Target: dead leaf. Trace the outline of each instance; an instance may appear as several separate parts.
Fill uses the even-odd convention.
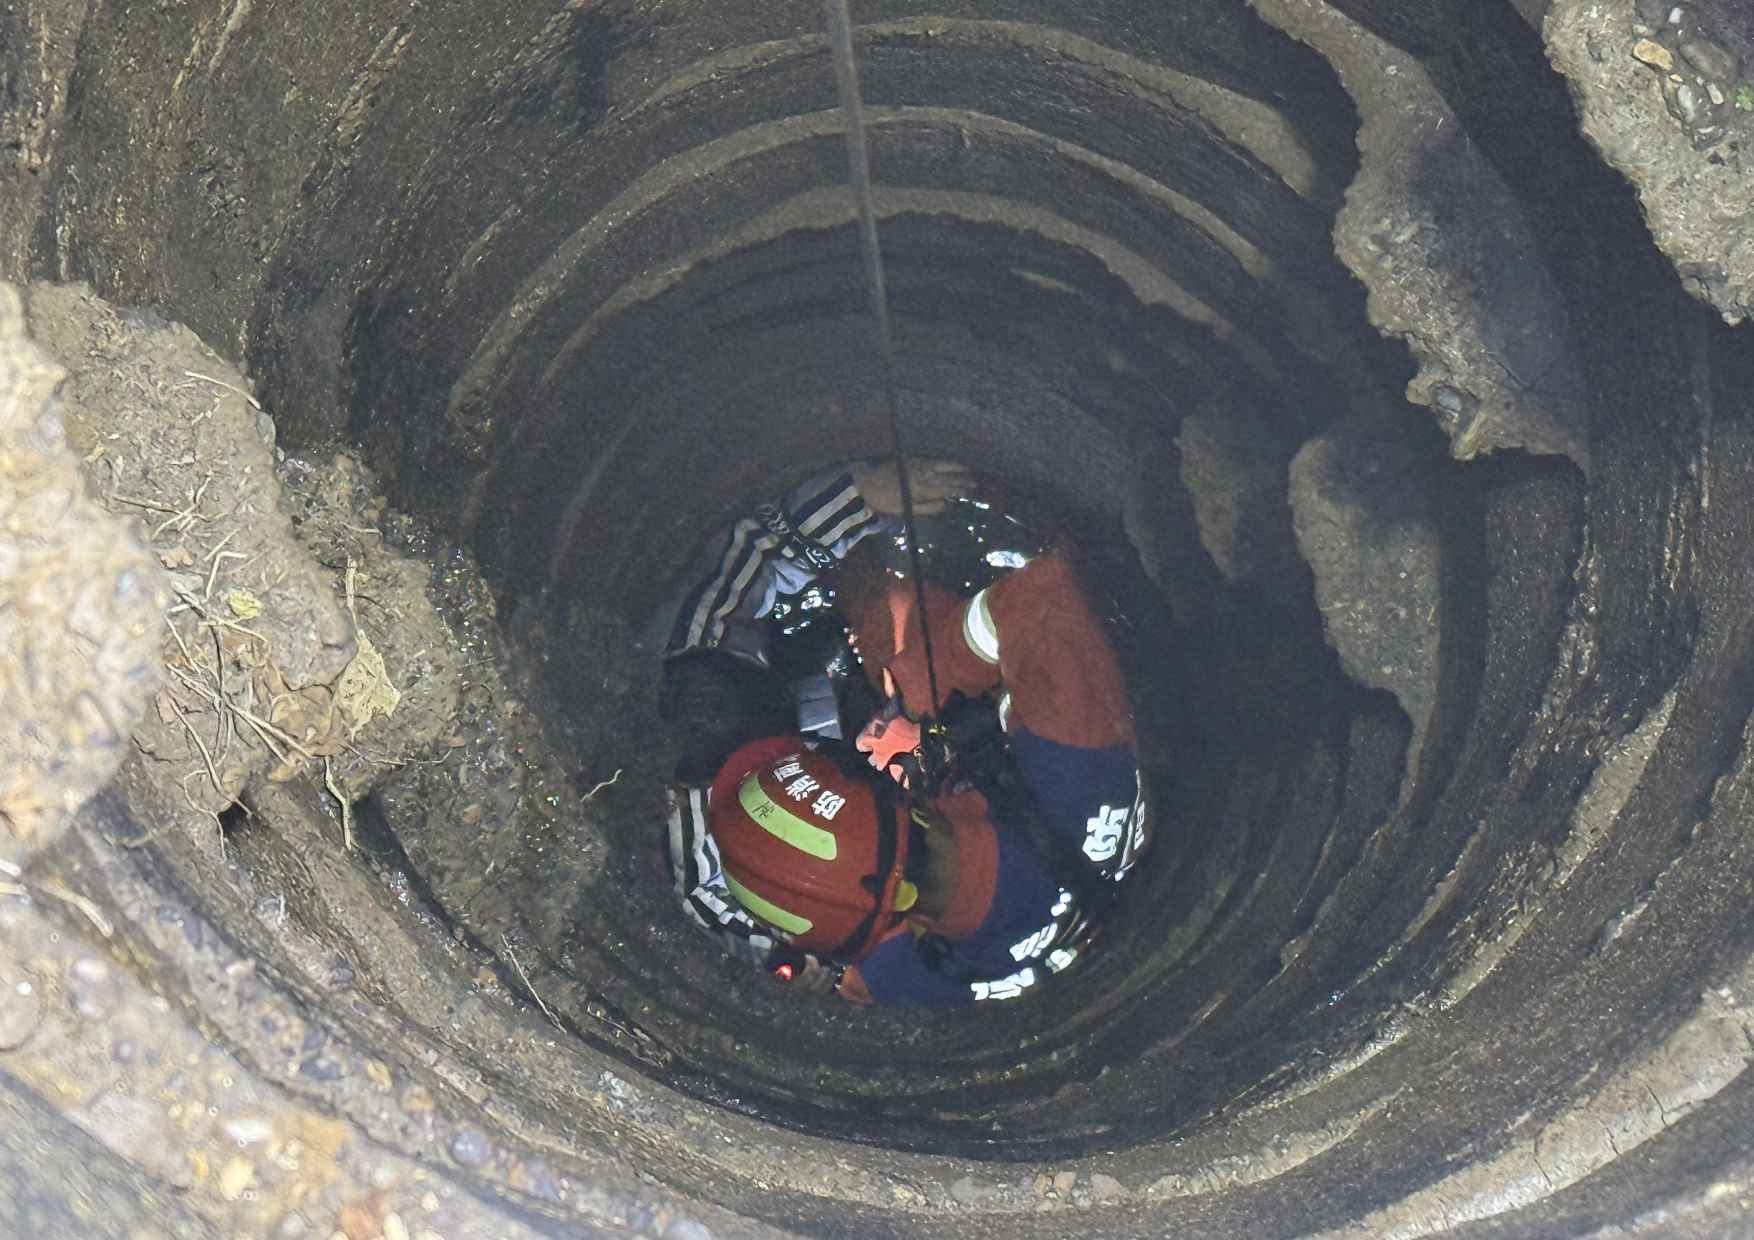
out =
[[[266,721],[296,741],[303,753],[281,744],[285,752],[284,760],[269,773],[272,782],[285,782],[302,769],[306,756],[318,758],[336,756],[344,752],[347,738],[330,689],[324,686],[312,686],[295,690],[288,683],[281,669],[270,659],[265,658],[251,670],[256,700],[268,702]]]
[[[300,1112],[297,1118],[299,1140],[323,1162],[333,1162],[350,1133],[349,1128],[341,1122],[307,1112]]]
[[[155,696],[155,703],[157,715],[162,723],[169,724],[176,723],[179,717],[177,708],[178,704],[174,695],[169,688],[160,688]]]
[[[160,563],[167,569],[175,569],[193,566],[194,558],[186,546],[179,545],[159,554]]]
[[[391,1072],[387,1065],[378,1060],[367,1060],[364,1066],[367,1077],[380,1088],[387,1090],[392,1087],[393,1081]]]
[[[351,1240],[378,1240],[382,1235],[382,1227],[388,1204],[387,1195],[380,1190],[356,1201],[350,1202],[342,1206],[337,1221],[338,1229]]]
[[[353,734],[378,715],[392,716],[400,701],[401,694],[389,677],[382,655],[361,629],[357,634],[357,653],[337,681],[336,700],[341,709],[352,721]]]
[[[248,620],[260,616],[264,609],[261,600],[247,590],[233,589],[226,594],[227,605],[235,617],[241,620]]]

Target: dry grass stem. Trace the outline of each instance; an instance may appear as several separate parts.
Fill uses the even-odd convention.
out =
[[[175,611],[189,610],[201,617],[201,627],[226,629],[239,632],[267,646],[269,642],[266,636],[232,619],[216,614],[207,607],[214,579],[210,574],[207,586],[208,597],[199,600],[186,591],[179,591],[178,596],[184,601]],[[224,553],[229,556],[243,558],[240,553]]]
[[[216,836],[221,862],[225,860],[226,850],[224,824],[218,813],[204,807],[194,801],[188,790],[188,779],[200,777],[201,772],[196,771],[186,774],[181,782],[181,790],[186,803],[197,816],[209,817],[215,822]],[[137,846],[156,836],[159,832],[155,831],[136,843]]]
[[[228,755],[232,733],[231,716],[229,712],[217,710],[215,719],[216,733],[214,745],[219,754],[216,762],[223,763]],[[219,683],[219,690],[222,697],[225,693],[223,648],[218,629],[210,630],[215,653],[216,678]]]
[[[136,849],[146,846],[161,835],[164,828],[159,828],[147,833],[136,839],[126,839],[99,832],[104,842],[112,847],[126,849]]]
[[[275,744],[272,738],[276,738],[307,761],[313,757],[309,750],[282,730],[233,703],[228,702],[227,706],[254,729],[270,750],[284,763],[287,757]]]
[[[69,904],[83,913],[103,938],[107,939],[113,936],[114,930],[113,926],[95,903],[88,898],[70,890],[57,882],[47,882],[39,885],[37,889],[50,896]]]
[[[203,602],[210,601],[212,593],[221,564],[226,559],[250,559],[244,553],[216,550],[210,557],[211,563],[203,594]],[[232,535],[228,534],[227,539]]]
[[[619,767],[611,777],[598,783],[588,792],[584,795],[583,800],[587,802],[593,799],[597,794],[618,782],[623,773],[623,769]]]
[[[219,379],[196,372],[184,370],[183,374],[187,377],[207,382],[234,393],[246,400],[256,411],[261,411],[263,407],[253,395],[243,389]]]
[[[191,493],[187,506],[181,509],[161,508],[157,511],[169,511],[173,514],[152,531],[151,536],[155,540],[173,525],[177,526],[179,533],[186,532],[198,521],[211,519],[197,511],[213,476],[210,472]]]
[[[177,513],[181,510],[172,507],[110,493],[105,496],[106,501],[163,513]]]
[[[166,624],[178,646],[181,652],[192,668],[198,667],[188,647],[177,628],[167,617]]]
[[[215,559],[237,533],[239,529],[235,528],[226,533],[217,545],[203,557],[210,561]]]
[[[652,1038],[641,1030],[624,1024],[614,1019],[598,1005],[587,1004],[586,1011],[597,1022],[620,1034],[638,1042],[650,1045]],[[656,1062],[661,1065],[668,1063],[668,1054],[654,1049],[657,1056]],[[651,1060],[651,1054],[642,1057]]]
[[[309,761],[313,756],[305,746],[275,725],[260,718],[210,686],[167,663],[167,670],[182,683],[196,693],[216,709],[229,711],[249,725],[279,761],[284,763],[288,757],[282,745]],[[192,668],[200,669],[200,665],[194,659],[188,646],[175,626],[167,618],[166,623],[185,658]]]
[[[219,775],[210,751],[181,706],[172,695],[167,694],[165,699],[169,702],[179,721],[200,752],[209,777],[216,791],[223,796],[227,794]]]
[[[502,933],[502,944],[507,958],[513,965],[520,978],[544,1014],[557,1030],[564,1032],[564,1027],[556,1015],[539,994],[512,948],[508,938]]]
[[[353,846],[351,802],[344,795],[334,779],[331,759],[325,755],[323,762],[324,785],[327,790],[335,799],[340,807],[344,837],[344,850],[352,851]]]
[[[398,769],[412,765],[443,766],[455,750],[447,750],[437,759],[406,756],[392,756],[373,753],[350,743],[344,743],[344,748],[355,756],[365,761],[390,768]]]
[[[205,616],[201,622],[201,627],[213,630],[224,629],[237,632],[260,642],[265,646],[269,644],[268,637],[240,623],[217,616]]]

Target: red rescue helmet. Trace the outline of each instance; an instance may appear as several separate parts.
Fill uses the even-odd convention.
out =
[[[845,764],[796,740],[757,742],[732,757],[713,784],[708,818],[730,892],[746,912],[802,949],[853,962],[865,955],[917,900],[917,889],[905,879],[910,839],[908,812],[894,783],[863,768],[862,754]]]

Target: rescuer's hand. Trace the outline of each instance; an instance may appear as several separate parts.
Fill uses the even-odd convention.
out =
[[[915,459],[909,462],[909,478],[911,482],[915,512],[919,515],[933,515],[943,510],[948,499],[968,496],[974,489],[974,476],[963,466],[951,461]],[[878,515],[898,515],[903,511],[899,472],[894,461],[856,463],[850,470],[854,483],[867,505]]]
[[[921,732],[920,725],[899,712],[892,715],[886,710],[872,719],[855,741],[856,749],[865,754],[872,767],[889,775],[906,787],[907,779],[904,769],[896,760],[911,755],[921,744]]]
[[[792,984],[805,992],[826,994],[834,990],[839,981],[841,973],[839,968],[823,964],[813,956],[809,956],[805,966],[795,977]]]

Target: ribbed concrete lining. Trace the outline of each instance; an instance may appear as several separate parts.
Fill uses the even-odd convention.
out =
[[[1454,24],[1429,4],[1381,20],[1419,55],[1549,246],[1551,279],[1588,330],[1566,343],[1591,381],[1592,474],[1554,456],[1451,462],[1429,412],[1399,402],[1413,365],[1368,326],[1364,291],[1335,256],[1331,232],[1356,164],[1357,112],[1323,60],[1240,4],[896,3],[864,13],[875,153],[915,443],[970,459],[1081,529],[1127,584],[1148,768],[1163,815],[1159,865],[1139,881],[1097,958],[1048,1002],[931,1021],[805,1006],[721,965],[708,945],[625,934],[666,914],[666,891],[631,888],[547,932],[579,941],[569,1001],[604,996],[673,1053],[663,1070],[601,1045],[521,1046],[491,1017],[431,1040],[419,1000],[358,1025],[363,1041],[423,1046],[459,1078],[482,1073],[495,1120],[588,1177],[593,1160],[624,1157],[684,1192],[779,1224],[828,1234],[1061,1235],[1085,1222],[1111,1235],[1412,1234],[1516,1209],[1582,1216],[1631,1150],[1691,1168],[1626,1200],[1626,1212],[1699,1187],[1741,1154],[1721,1148],[1722,1117],[1744,1113],[1750,891],[1744,722],[1754,701],[1745,607],[1751,457],[1726,334],[1696,317],[1576,138],[1531,55],[1500,81],[1467,52],[1534,39],[1508,5],[1482,0]],[[357,441],[405,505],[469,538],[506,598],[547,617],[606,600],[636,626],[675,583],[664,574],[747,499],[882,441],[827,65],[812,3],[630,2],[546,9],[430,1],[414,12],[356,1],[247,14],[216,31],[183,14],[124,13],[86,29],[36,258],[118,297],[154,301],[250,363],[293,445]],[[1305,441],[1353,414],[1387,419],[1435,483],[1443,567],[1436,707],[1416,770],[1403,769],[1410,724],[1392,698],[1345,678],[1301,568],[1270,587],[1227,580],[1200,549],[1174,434],[1190,414],[1236,419],[1257,457],[1282,470]],[[1601,204],[1602,249],[1636,256],[1637,286],[1540,223],[1560,199],[1588,192]],[[1098,1215],[1036,1214],[1035,1175],[1109,1176]],[[1525,97],[1542,149],[1519,149],[1498,92]],[[655,847],[656,821],[592,824],[630,849]],[[1654,341],[1612,324],[1618,301],[1660,313]],[[640,1076],[633,1108],[604,1102],[603,1072]],[[1712,456],[1696,455],[1698,408],[1716,404]],[[384,953],[385,989],[424,984]],[[184,875],[223,914],[226,893]],[[1368,26],[1383,5],[1340,5]]]

